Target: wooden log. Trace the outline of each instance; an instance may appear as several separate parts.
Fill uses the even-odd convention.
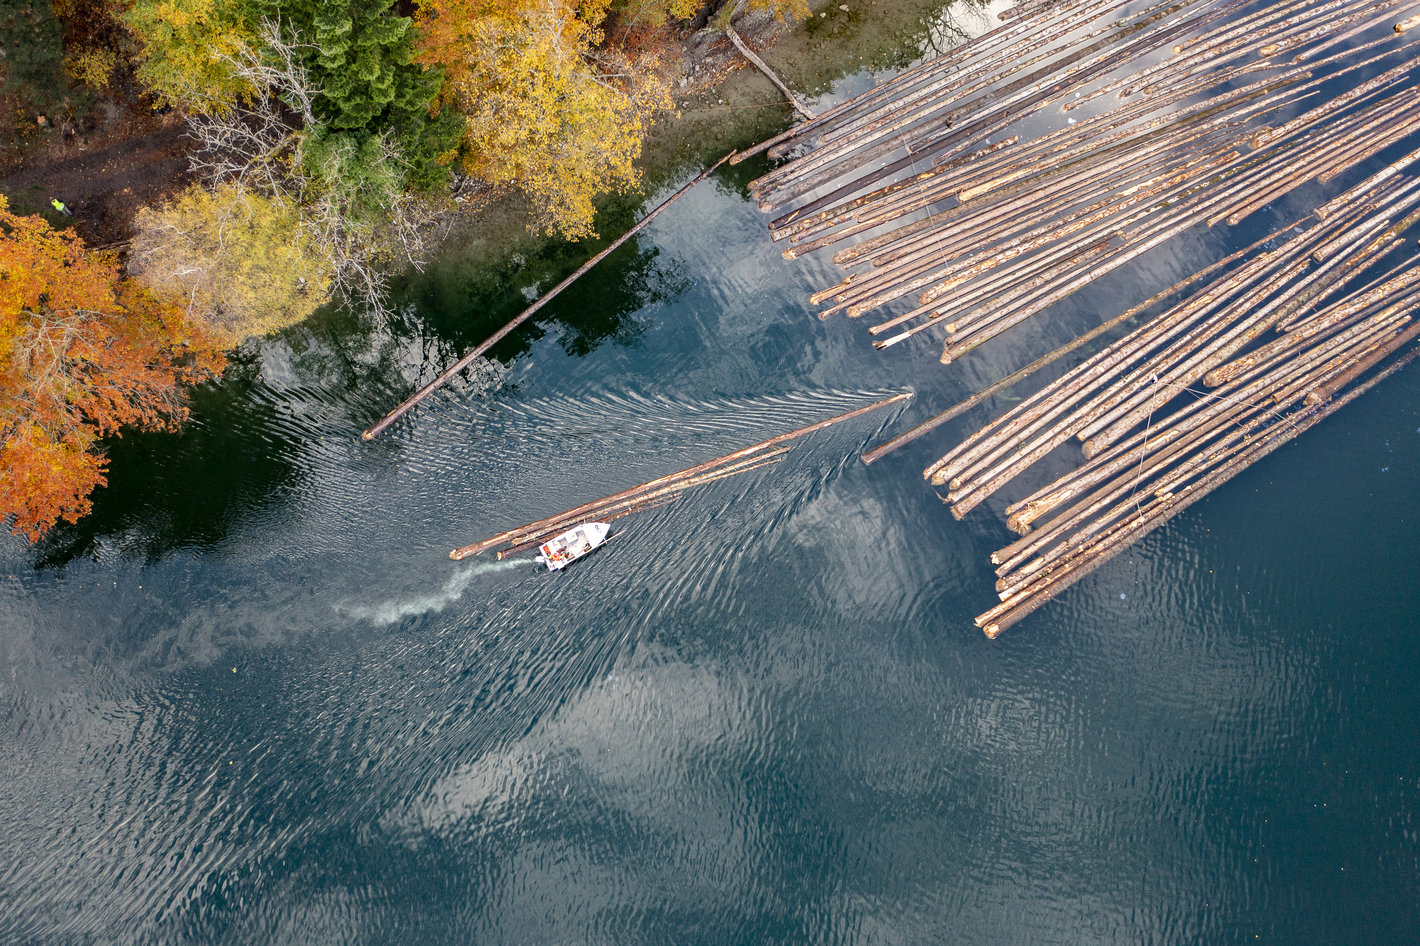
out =
[[[761,58],[748,47],[731,24],[726,23],[724,27],[725,32],[740,53],[774,84],[788,100],[793,108],[808,120],[815,119],[814,113],[803,104],[795,94]]]
[[[615,521],[628,515],[664,505],[677,499],[687,490],[729,477],[764,468],[781,462],[790,448],[781,447],[696,476],[581,515],[561,519],[554,525],[536,532],[526,533],[507,540],[515,544],[497,553],[498,560],[538,547],[546,541],[579,524],[592,521]]]
[[[901,145],[896,137],[853,153],[851,161],[828,162],[824,156],[817,155],[803,162],[805,172],[785,193],[803,193],[828,183],[902,147],[906,148],[907,156],[861,176],[851,185],[852,189],[887,178],[907,168],[923,153],[950,153],[994,133],[1045,105],[1062,97],[1074,86],[1094,78],[1107,65],[1111,69],[1122,65],[1173,35],[1185,32],[1199,21],[1215,17],[1216,11],[1183,18],[1155,34],[1149,34],[1112,52],[1105,51],[1117,44],[1112,37],[1072,51],[1064,60],[1029,76],[1033,81],[1027,84],[1013,83],[1011,94],[996,93],[985,108],[976,109],[965,123],[946,133],[935,131]],[[770,209],[787,202],[792,196],[761,200],[761,206]],[[1058,76],[1057,80],[1047,86],[1037,88],[1045,79]],[[924,120],[916,119],[915,124],[925,124]]]
[[[583,522],[597,521],[604,522],[613,522],[633,514],[663,507],[677,501],[680,497],[679,492],[652,501],[603,516],[587,518],[569,522],[565,528],[558,531],[540,534],[533,538],[500,550],[496,554],[497,560],[501,561],[511,556],[535,549],[551,538]]]
[[[857,223],[870,219],[857,213],[861,208],[871,206],[875,211],[881,208],[885,199],[903,191],[921,191],[924,185],[949,176],[958,170],[959,164],[951,164],[929,169],[902,180],[871,191],[830,209],[806,214],[797,218],[791,223],[780,219],[770,223],[771,236],[776,239],[790,238],[796,244],[804,242],[808,236],[851,221]],[[961,165],[981,160],[1017,143],[1018,135],[1009,137],[963,157]],[[944,187],[941,192],[950,193]]]
[[[482,541],[456,549],[450,553],[452,558],[461,559],[501,544],[527,530],[548,526],[571,516],[600,508],[608,502],[638,496],[650,488],[660,487],[723,466],[842,422],[911,398],[912,392],[903,392],[877,401],[870,404],[765,440],[701,464],[656,479],[537,522],[498,534]]]
[[[1241,422],[1248,416],[1265,419],[1277,415],[1270,402],[1285,403],[1299,401],[1319,376],[1315,366],[1329,359],[1320,372],[1343,370],[1355,359],[1355,352],[1376,346],[1375,339],[1409,317],[1391,314],[1381,322],[1361,325],[1312,347],[1305,357],[1294,359],[1283,373],[1254,368],[1246,385],[1200,399],[1078,469],[1007,508],[1010,525],[1024,533],[1032,521],[1067,499],[1095,490],[1075,511],[1057,517],[1045,528],[992,555],[1001,575],[1019,567],[1025,558],[1057,540],[1084,521],[1094,519],[1093,531],[1101,527],[1096,510],[1128,493],[1157,491],[1149,478],[1180,458],[1194,464],[1201,462],[1199,448],[1210,439],[1220,436],[1245,437],[1258,421]],[[1109,477],[1127,468],[1131,474],[1124,480],[1108,481]],[[1038,560],[1032,571],[1048,565],[1049,558]],[[1057,557],[1068,547],[1061,546],[1051,555]],[[1274,396],[1264,403],[1263,397],[1271,392]],[[1294,350],[1299,343],[1289,339]]]
[[[445,384],[513,331],[584,274],[638,233],[673,203],[726,162],[731,154],[727,154],[701,172],[651,211],[619,237],[533,303],[473,350],[465,355],[363,432],[360,438],[365,441],[371,440]]]
[[[1374,369],[1380,362],[1405,345],[1420,337],[1420,324],[1415,324],[1378,348],[1371,354],[1362,359],[1335,379],[1317,387],[1307,395],[1307,402],[1314,405],[1324,402],[1332,398],[1336,391],[1348,385],[1367,372]]]
[[[1116,541],[1099,548],[1080,565],[1038,588],[1031,594],[1018,596],[978,616],[975,623],[993,639],[1117,554],[1129,540],[1160,525],[1230,479],[1247,466],[1254,463],[1383,381],[1414,359],[1416,352],[1411,353],[1343,397],[1314,408],[1291,426],[1279,430],[1275,436],[1254,441],[1240,457],[1240,462],[1221,468],[1198,482],[1190,485],[1138,522],[1127,534],[1127,541]]]
[[[960,487],[964,472],[1001,454],[1006,446],[1017,442],[1030,430],[1039,429],[1045,419],[1057,416],[1085,392],[1109,382],[1170,337],[1205,317],[1213,300],[1213,292],[1195,294],[1123,338],[1112,343],[1047,387],[966,438],[956,447],[924,470],[924,477],[935,485],[951,482],[953,489]],[[1247,277],[1256,264],[1248,264],[1225,279],[1223,287]]]
[[[1274,253],[1243,267],[1214,289],[1193,298],[1147,327],[1118,342],[1071,373],[1076,379],[1087,378],[1094,372],[1092,381],[1101,384],[1119,369],[1129,350],[1138,347],[1161,331],[1176,331],[1173,326],[1187,320],[1195,320],[1213,301],[1214,295],[1231,290],[1270,267]],[[961,484],[956,481],[958,470],[967,469],[961,463],[970,461],[970,457],[977,454],[972,443],[980,443],[984,449],[993,450],[990,445],[994,429],[1000,430],[1002,436],[1019,426],[1011,416],[1021,416],[1029,409],[1034,409],[1035,398],[1018,406],[1017,411],[1008,412],[1001,421],[982,429],[924,472],[935,483],[944,483],[950,476],[955,490]],[[1397,170],[1394,166],[1373,176],[1372,184]],[[1056,385],[1055,391],[1069,393],[1073,383]],[[1322,229],[1314,239],[1321,239],[1327,232]],[[1101,376],[1100,371],[1110,372]],[[996,453],[1001,447],[993,447]]]
[[[1282,228],[1189,276],[1114,317],[1077,336],[1073,340],[1036,360],[905,432],[865,452],[861,458],[865,464],[870,464],[959,416],[975,406],[1122,325],[1126,324],[1159,303],[1233,263],[1266,243],[1278,238],[1290,228]]]
[[[1233,320],[1225,310],[1215,321],[1205,324],[1223,329],[1205,340],[1203,335],[1187,335],[1137,370],[1134,379],[1115,386],[1116,394],[1123,393],[1112,408],[1078,431],[1080,439],[1085,441],[1085,455],[1089,458],[1174,396],[1168,385],[1184,387],[1203,377],[1263,331],[1279,322],[1291,301],[1306,291],[1313,281],[1312,276],[1297,279],[1311,264],[1307,254],[1326,234],[1326,228],[1315,228],[1303,238],[1268,255],[1271,262],[1280,268],[1260,271],[1254,278],[1255,283],[1227,307],[1244,314]]]
[[[841,124],[853,124],[885,103],[887,107],[924,85],[941,82],[941,75],[961,68],[964,63],[976,58],[986,63],[989,56],[1005,47],[1009,51],[1011,42],[1030,43],[1043,23],[1005,25],[971,39],[932,59],[923,62],[897,76],[827,110],[810,123],[786,131],[731,158],[732,164],[765,150],[769,151],[771,157],[780,157],[800,139],[823,133]],[[759,182],[752,182],[750,190],[757,190]]]
[[[1075,410],[1067,427],[1073,431],[1082,429],[1129,394],[1134,389],[1115,380],[1108,396],[1091,405],[1076,408],[1071,405],[1094,387],[1125,375],[1128,367],[1137,379],[1139,371],[1131,366],[1159,361],[1159,352],[1180,346],[1179,338],[1187,339],[1208,331],[1219,322],[1214,311],[1234,294],[1245,291],[1248,281],[1274,264],[1275,254],[1266,254],[1239,268],[1207,291],[1194,295],[1157,319],[1110,346],[1044,395],[1044,402],[1050,406],[1036,410],[1032,403],[1013,413],[1021,417],[1002,424],[990,425],[966,441],[963,446],[928,468],[927,474],[935,486],[950,481],[953,491],[964,490],[970,472],[1001,460],[1009,453],[1012,459],[985,476],[994,480],[1013,465],[1022,468],[1061,444],[1058,430],[1048,432],[1043,422],[1062,416],[1066,410]],[[1044,431],[1028,442],[1021,440],[1026,411],[1034,412],[1024,429]],[[972,507],[959,504],[953,511],[963,514]]]
[[[820,164],[840,158],[846,145],[861,145],[865,133],[882,131],[885,115],[891,122],[921,116],[924,109],[935,107],[946,87],[952,87],[951,97],[960,99],[979,87],[973,77],[994,74],[1001,55],[1009,55],[1029,44],[1039,44],[1042,31],[1004,29],[976,39],[856,98],[833,112],[848,115],[834,128],[820,132],[824,146],[815,158]],[[1067,30],[1106,12],[1113,0],[1101,0],[1069,13],[1043,31]],[[752,190],[757,194],[782,186],[804,165],[784,166],[753,183]],[[788,142],[771,151],[771,156],[781,155]],[[829,123],[822,119],[815,124],[815,130],[824,129]],[[970,56],[954,55],[969,50]]]
[[[1174,170],[1174,177],[1127,189],[1125,196],[1108,198],[1027,231],[1006,235],[975,254],[940,265],[930,265],[936,252],[946,253],[948,247],[933,243],[905,258],[903,264],[879,271],[836,295],[842,301],[829,312],[845,307],[852,317],[919,289],[926,289],[918,299],[922,312],[944,294],[965,282],[1014,259],[1026,252],[1046,245],[1072,233],[1077,233],[1076,241],[1083,244],[1098,239],[1094,226],[1125,209],[1157,200],[1170,188],[1178,188],[1190,172]],[[980,243],[981,239],[968,232],[952,239],[951,247],[972,242]],[[1201,157],[1204,165],[1220,166],[1236,157],[1234,153],[1217,158]],[[1109,225],[1111,233],[1134,218],[1126,218],[1126,222]],[[1145,160],[1151,152],[1142,148],[1139,160]],[[921,260],[928,261],[926,265],[904,266]],[[1086,179],[1080,187],[1094,187]],[[877,291],[884,284],[890,288]],[[897,323],[884,323],[885,328]]]
[[[769,449],[763,442],[725,456],[647,482],[553,515],[495,535],[476,543],[464,546],[450,553],[452,558],[458,559],[478,554],[497,545],[520,541],[530,536],[554,534],[565,530],[566,526],[558,527],[579,518],[595,518],[596,514],[620,503],[634,503],[642,501],[652,492],[684,482],[709,471],[723,469],[761,454]]]

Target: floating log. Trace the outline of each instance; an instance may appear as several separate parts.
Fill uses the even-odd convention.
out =
[[[363,432],[360,439],[368,441],[374,438],[498,343],[584,274],[642,230],[663,211],[725,163],[734,154],[733,150],[705,169],[648,213],[638,222],[524,310],[477,347],[465,355]]]
[[[620,510],[685,487],[709,482],[721,475],[755,468],[782,445],[804,436],[911,398],[912,392],[902,392],[849,411],[767,439],[717,458],[618,492],[603,498],[453,550],[449,557],[460,560],[503,544],[524,544],[534,535],[552,535],[571,527],[579,519],[595,519],[597,513],[612,509]]]

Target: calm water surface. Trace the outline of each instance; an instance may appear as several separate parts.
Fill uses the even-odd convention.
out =
[[[516,265],[476,268],[452,258],[399,290],[403,316],[392,324],[337,313],[245,352],[223,385],[198,393],[193,423],[180,434],[122,439],[93,516],[34,549],[7,536],[0,550],[0,944],[854,943],[1414,943],[1420,924],[1420,546],[1420,372],[1405,372],[1229,484],[994,643],[970,625],[993,598],[988,556],[1008,535],[992,513],[957,523],[918,475],[951,433],[864,468],[856,453],[1065,338],[1071,323],[1117,312],[1117,288],[1105,287],[947,371],[936,364],[936,341],[875,353],[860,327],[814,319],[804,300],[836,275],[821,261],[782,262],[741,186],[762,165],[705,183],[481,370],[373,445],[358,442],[360,428],[587,254],[552,246]],[[447,549],[909,386],[919,397],[899,414],[869,416],[803,440],[780,466],[714,484],[626,524],[624,536],[562,575],[547,575],[527,560],[450,562]],[[1217,250],[1201,236],[1161,252],[1131,280],[1168,279]]]

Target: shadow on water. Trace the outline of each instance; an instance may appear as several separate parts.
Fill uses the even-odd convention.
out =
[[[422,271],[408,273],[393,285],[392,304],[397,314],[389,327],[398,338],[434,340],[431,352],[440,362],[438,371],[487,338],[635,223],[645,198],[640,193],[616,196],[602,204],[594,224],[600,238],[576,241],[526,239],[514,250],[502,252],[492,259],[481,259],[452,250]],[[591,352],[608,340],[627,344],[643,331],[635,313],[650,305],[671,299],[689,284],[678,264],[661,258],[659,250],[632,240],[592,269],[492,351],[498,359],[510,360],[527,352],[533,343],[548,334],[558,334],[564,351],[577,358]]]
[[[261,362],[252,348],[234,354],[222,382],[200,386],[190,395],[191,419],[176,432],[132,432],[109,443],[108,485],[94,492],[92,512],[75,524],[61,524],[37,548],[36,566],[44,569],[62,566],[77,558],[96,555],[102,545],[111,544],[122,554],[151,562],[176,549],[209,549],[225,540],[235,524],[296,489],[303,474],[294,456],[299,447],[283,420],[281,407],[263,378]]]

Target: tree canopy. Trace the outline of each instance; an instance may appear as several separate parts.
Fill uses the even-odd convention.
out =
[[[242,0],[133,0],[123,17],[139,40],[144,51],[137,68],[138,75],[162,102],[200,112],[223,111],[232,107],[240,98],[256,93],[250,82],[240,75],[236,64],[250,51],[260,47],[256,35],[254,9]]]
[[[590,234],[594,197],[631,186],[638,180],[633,163],[638,156],[651,112],[670,105],[669,84],[654,70],[638,69],[599,46],[608,0],[429,0],[421,6],[421,60],[444,70],[445,78],[440,101],[466,119],[459,157],[466,174],[488,182],[518,187],[531,196],[542,212],[546,228],[574,238]]]
[[[106,481],[102,439],[127,427],[154,429],[167,428],[185,416],[181,387],[217,373],[223,363],[215,340],[186,321],[181,308],[121,278],[113,257],[89,251],[71,231],[55,231],[42,217],[13,215],[0,194],[0,516],[11,519],[13,531],[35,541],[60,520],[73,522],[89,510],[91,491]]]
[[[183,299],[188,313],[224,344],[235,345],[248,337],[269,334],[303,319],[326,300],[333,275],[330,255],[311,238],[290,201],[242,191],[230,184],[211,191],[195,185],[161,208],[141,210],[131,266],[146,284]]]

